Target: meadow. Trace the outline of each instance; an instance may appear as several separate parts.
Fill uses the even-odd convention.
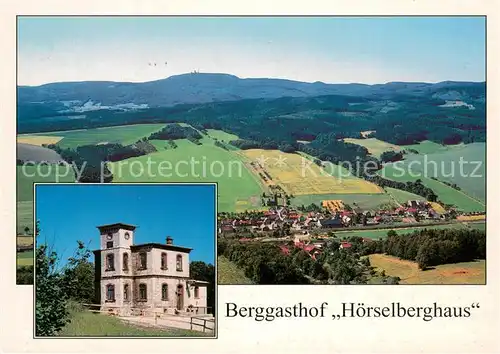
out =
[[[418,175],[405,174],[401,175],[399,170],[394,168],[393,164],[388,164],[378,173],[386,178],[402,182],[415,181],[419,178],[424,185],[430,188],[438,195],[438,199],[447,204],[454,204],[457,208],[466,212],[485,211],[485,204],[469,196],[462,191],[459,191],[439,181]],[[481,184],[484,189],[484,180],[482,181],[477,181],[475,182]]]
[[[201,332],[174,328],[147,328],[136,326],[126,323],[115,317],[107,315],[94,313],[83,310],[71,312],[70,322],[58,333],[58,336],[65,337],[79,337],[83,336],[108,337],[194,337],[207,336]]]
[[[40,134],[44,136],[54,136],[63,138],[56,144],[62,148],[69,148],[73,149],[79,146],[88,145],[96,145],[102,143],[119,143],[123,145],[129,145],[144,137],[147,137],[151,134],[163,128],[167,124],[138,124],[134,125],[130,125],[107,127],[82,130],[68,131],[45,133]],[[30,136],[37,136],[36,133]]]
[[[335,235],[340,238],[345,239],[352,237],[361,237],[375,239],[383,239],[387,237],[387,231],[394,230],[397,234],[402,235],[409,234],[415,231],[425,229],[461,229],[468,228],[481,229],[486,224],[482,223],[472,223],[468,224],[458,223],[454,223],[452,224],[425,226],[414,227],[410,226],[402,228],[386,228],[367,230],[336,231],[334,231]]]
[[[244,272],[233,263],[223,256],[219,256],[217,259],[217,283],[221,285],[228,284],[252,284],[252,281],[245,276]]]
[[[27,226],[32,234],[34,229],[33,224],[33,201],[17,201],[17,225],[16,230],[17,234],[24,234],[24,233]]]
[[[409,151],[408,150],[410,149],[415,150],[420,154],[430,154],[441,151],[445,151],[449,149],[451,147],[449,146],[443,145],[430,141],[426,140],[416,144],[414,144],[401,146],[401,149]]]
[[[236,154],[218,147],[212,144],[197,145],[187,140],[176,140],[177,148],[165,148],[167,141],[150,141],[155,147],[164,149],[150,154],[108,164],[114,176],[113,182],[217,182],[219,195],[218,204],[218,211],[235,211],[238,205],[241,206],[242,201],[248,201],[248,208],[255,207],[260,207],[260,198],[262,190],[255,177],[247,169],[244,162]],[[148,173],[148,160],[151,165],[151,173]]]
[[[421,196],[405,191],[389,187],[385,187],[386,192],[397,202],[401,204],[405,204],[410,200],[418,200],[425,201],[425,198]]]
[[[30,165],[24,166],[17,166],[17,233],[23,233],[26,226],[33,232],[33,183],[66,182],[74,182],[75,180],[74,174],[72,169],[67,170],[67,166],[60,166],[53,164],[47,165],[39,164],[34,166]]]
[[[417,263],[382,254],[373,254],[369,256],[370,263],[376,270],[380,271],[384,270],[386,275],[391,276],[396,276],[400,278],[400,284],[430,284],[435,285],[458,284],[486,284],[486,264],[484,260],[451,264],[443,264],[424,271],[418,269]]]
[[[485,153],[486,149],[485,143],[473,143],[473,144],[449,146],[429,154],[413,154],[405,156],[405,161],[398,163],[398,169],[403,169],[408,172],[405,176],[410,175],[411,178],[426,178],[435,177],[439,180],[457,184],[464,193],[484,203],[485,199],[486,159]],[[460,166],[460,158],[464,161],[463,166]]]
[[[377,158],[385,151],[400,151],[401,147],[397,145],[391,144],[375,138],[358,139],[352,138],[344,138],[344,142],[356,144],[364,147],[368,149],[369,153]]]
[[[34,262],[34,251],[27,251],[23,252],[18,252],[17,255],[17,267],[28,266],[32,266]]]
[[[286,153],[276,150],[251,149],[243,151],[243,154],[252,161],[258,162],[261,166],[272,178],[273,183],[281,186],[288,194],[299,195],[338,193],[348,194],[349,193],[381,193],[381,189],[377,186],[373,184],[360,179],[350,178],[337,178],[331,175],[323,169],[302,156],[298,154]]]

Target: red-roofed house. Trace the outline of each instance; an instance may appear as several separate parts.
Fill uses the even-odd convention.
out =
[[[353,247],[351,246],[353,245],[349,242],[341,242],[339,249],[345,249]]]

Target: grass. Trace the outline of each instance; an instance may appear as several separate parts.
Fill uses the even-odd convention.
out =
[[[430,141],[425,140],[427,141],[423,141],[418,144],[414,144],[401,146],[401,150],[402,149],[406,150],[411,149],[415,150],[419,152],[419,154],[431,154],[440,151],[444,151],[449,149],[449,146],[443,145]]]
[[[218,182],[218,191],[219,195],[218,206],[218,211],[234,211],[241,208],[241,201],[247,201],[247,209],[260,207],[260,197],[262,190],[256,179],[247,169],[244,163],[238,155],[209,143],[201,145],[197,145],[186,140],[175,140],[178,147],[174,149],[162,150],[146,155],[109,164],[114,176],[113,182]],[[151,141],[154,145],[165,144],[165,142]],[[150,162],[152,173],[148,173],[148,161]],[[139,173],[142,165],[144,173]]]
[[[169,329],[145,328],[131,325],[124,322],[117,318],[112,316],[84,311],[73,311],[71,314],[71,322],[66,325],[58,335],[65,337],[79,337],[83,336],[108,337],[112,336],[121,337],[198,337],[205,335],[201,332],[173,328]]]
[[[74,182],[75,180],[73,171],[71,167],[61,166],[53,164],[49,165],[24,166],[17,166],[17,233],[24,233],[24,228],[28,226],[32,232],[33,230],[33,183],[50,182]]]
[[[18,252],[17,255],[17,267],[28,266],[32,266],[34,262],[33,260],[34,256],[34,251],[30,250],[32,251]]]
[[[223,256],[219,256],[217,259],[217,283],[222,285],[239,284],[252,284],[252,281],[245,276],[244,272],[233,263]]]
[[[240,138],[236,135],[219,130],[211,129],[207,129],[208,135],[211,137],[227,143],[233,140],[236,140]]]
[[[458,208],[466,212],[481,211],[485,211],[485,204],[469,196],[463,192],[455,189],[441,182],[429,178],[411,174],[405,174],[401,176],[399,171],[392,165],[386,165],[379,173],[386,178],[402,182],[421,180],[424,185],[430,188],[438,195],[438,199],[447,204],[453,204]],[[483,181],[477,183],[484,183],[484,179]]]
[[[63,139],[58,142],[57,145],[63,148],[75,148],[84,145],[94,145],[105,142],[112,143],[120,143],[124,145],[129,145],[144,137],[146,137],[155,132],[163,128],[167,124],[138,124],[136,125],[130,125],[118,126],[71,131],[48,133],[43,133],[45,136],[54,134],[53,135],[62,137]]]
[[[393,203],[388,193],[381,193],[377,194],[327,194],[305,195],[297,195],[292,200],[292,205],[298,206],[302,205],[306,206],[312,203],[316,204],[320,206],[323,200],[342,200],[344,204],[348,204],[352,207],[357,206],[364,210],[375,209],[382,205],[394,204]]]
[[[418,227],[410,226],[406,228],[386,228],[382,229],[362,230],[340,231],[334,231],[335,235],[341,238],[346,238],[355,236],[358,237],[362,237],[374,239],[386,238],[388,230],[394,230],[397,234],[402,235],[408,234],[418,230],[427,229],[462,229],[470,227],[477,229],[481,229],[480,223],[476,224],[472,224],[454,223],[454,224],[423,226]]]
[[[34,231],[33,222],[33,201],[23,201],[21,202],[17,202],[17,234],[23,234],[25,227],[28,227],[32,233]]]
[[[440,189],[442,194],[445,194],[445,199],[450,194],[454,194],[459,201],[464,197],[456,196],[457,192],[470,196],[472,200],[477,200],[480,204],[484,204],[485,198],[485,191],[486,163],[485,150],[486,148],[484,143],[473,143],[473,144],[449,146],[430,154],[424,155],[408,155],[404,161],[396,163],[398,165],[390,164],[386,165],[382,172],[388,178],[404,181],[412,181],[419,178],[432,189],[431,184]],[[449,183],[456,183],[461,189],[461,193],[438,181],[433,180],[429,177],[436,177],[441,181],[445,181]],[[453,196],[449,197],[450,203],[452,203]],[[477,208],[472,203],[472,209]],[[460,160],[463,161],[461,166]]]
[[[33,183],[52,182],[75,182],[74,172],[71,166],[61,166],[54,164],[46,165],[41,164],[33,166],[31,165],[21,166],[17,166],[17,201],[33,201]]]
[[[435,285],[456,284],[478,284],[482,285],[486,284],[486,265],[484,260],[472,262],[464,262],[460,263],[439,265],[434,268],[423,271],[418,269],[417,263],[412,261],[402,260],[396,257],[380,254],[373,254],[369,256],[371,265],[380,271],[384,270],[386,275],[391,276],[397,276],[401,279],[400,284],[431,284]]]
[[[391,195],[397,202],[402,204],[406,203],[410,200],[421,200],[425,201],[425,198],[421,196],[405,191],[393,188],[387,187],[385,187],[385,189],[389,195]]]
[[[276,150],[250,149],[243,152],[244,155],[253,162],[259,162],[262,169],[266,171],[272,178],[271,184],[276,184],[282,186],[287,193],[295,195],[321,194],[334,193],[381,193],[381,189],[377,186],[360,179],[350,178],[336,178],[320,167],[298,154],[286,153]],[[265,163],[260,162],[262,158],[265,159]]]
[[[19,135],[17,138],[17,142],[20,143],[28,144],[33,145],[42,146],[42,144],[55,144],[63,138],[59,136],[55,136],[33,135]]]
[[[379,140],[375,138],[360,139],[350,138],[345,138],[344,141],[350,143],[356,144],[367,148],[370,154],[378,158],[383,152],[388,151],[400,151],[401,147],[397,145],[392,144]]]

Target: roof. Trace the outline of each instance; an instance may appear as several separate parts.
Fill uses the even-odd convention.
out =
[[[348,248],[352,247],[352,244],[349,242],[342,242],[341,245],[342,248]]]
[[[100,231],[113,228],[119,228],[128,230],[133,231],[136,229],[136,226],[134,225],[122,223],[113,223],[115,224],[110,224],[98,226],[97,227]]]
[[[190,248],[179,246],[169,244],[155,243],[145,243],[147,244],[131,245],[130,248],[132,250],[139,250],[143,248],[158,248],[166,250],[178,251],[188,253],[193,249],[191,248]]]
[[[321,223],[321,225],[342,225],[342,220],[340,219],[332,219],[324,220],[324,219],[320,221]]]

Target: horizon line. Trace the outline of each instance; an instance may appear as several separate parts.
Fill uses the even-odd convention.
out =
[[[301,81],[299,80],[280,77],[240,77],[236,75],[222,72],[186,72],[152,80],[142,81],[125,81],[103,80],[85,80],[63,81],[54,81],[32,85],[25,85],[16,83],[16,87],[39,87],[54,84],[90,83],[88,82],[99,83],[109,83],[132,84],[140,84],[156,82],[166,80],[174,77],[192,75],[213,75],[230,76],[242,80],[278,80],[295,82],[299,83],[314,84],[337,85],[363,85],[367,86],[384,85],[394,83],[408,83],[431,84],[435,84],[447,82],[462,83],[486,83],[486,79],[478,81],[474,80],[455,80],[451,79],[436,81],[399,81],[395,80],[378,83],[348,82]]]

